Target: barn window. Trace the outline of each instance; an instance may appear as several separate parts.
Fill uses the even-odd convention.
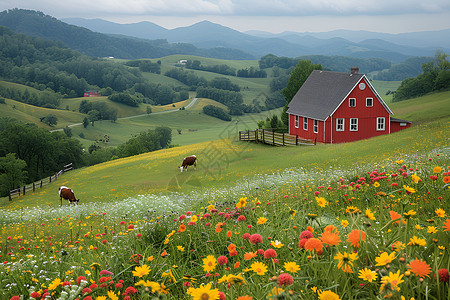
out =
[[[356,98],[349,98],[349,107],[356,107]]]
[[[350,121],[350,131],[358,131],[358,119],[356,118],[351,118]]]
[[[303,129],[307,131],[308,129],[308,118],[304,117],[303,120]]]
[[[336,121],[336,131],[343,131],[345,130],[344,123],[345,125],[344,120],[346,119],[342,118],[337,118]]]
[[[295,125],[294,123],[295,127],[295,128],[299,128],[299,116],[295,116]]]
[[[314,120],[314,133],[318,133],[318,120]]]
[[[407,126],[407,123],[400,123],[400,126]]]
[[[366,107],[372,107],[373,105],[373,98],[366,98]]]
[[[381,117],[378,117],[377,120],[377,131],[384,131],[385,129],[385,118]]]

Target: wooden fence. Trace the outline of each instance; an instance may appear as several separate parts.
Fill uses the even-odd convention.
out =
[[[42,187],[54,181],[61,175],[65,172],[72,170],[72,163],[69,164],[64,166],[63,169],[53,175],[49,177],[33,183],[27,186],[24,186],[20,188],[12,190],[9,193],[9,201],[22,195],[24,195],[28,192],[32,191],[33,192],[37,189]]]
[[[244,141],[252,141],[259,142],[267,144],[279,146],[296,145],[315,145],[317,141],[313,140],[309,140],[300,138],[296,135],[291,135],[287,133],[280,133],[273,130],[263,129],[258,129],[254,130],[240,131],[239,134],[239,140]]]

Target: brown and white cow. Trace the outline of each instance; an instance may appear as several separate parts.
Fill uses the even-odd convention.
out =
[[[196,170],[196,167],[197,159],[195,155],[190,155],[192,156],[185,157],[183,160],[182,165],[179,167],[182,173],[184,169],[185,170],[187,171],[188,166],[189,166],[193,165],[195,170]]]
[[[62,201],[63,197],[64,199],[69,201],[69,204],[73,204],[77,205],[79,201],[80,200],[75,198],[73,190],[65,186],[60,186],[59,189],[58,193],[60,197],[60,205],[62,205]]]

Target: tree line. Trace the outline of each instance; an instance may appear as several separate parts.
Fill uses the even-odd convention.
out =
[[[261,70],[254,67],[246,68],[241,69],[237,70],[225,64],[215,65],[202,65],[200,60],[187,60],[184,66],[188,69],[199,70],[211,72],[220,74],[225,75],[249,78],[266,78],[267,74],[265,70]],[[181,66],[183,65],[178,65]]]
[[[403,80],[401,84],[394,94],[393,99],[394,102],[421,96],[433,92],[446,90],[450,89],[450,63],[447,59],[448,55],[443,52],[438,51],[433,61],[421,64],[423,73],[418,75],[417,77],[413,77]]]
[[[37,181],[48,176],[53,175],[68,163],[72,163],[75,168],[107,161],[116,158],[134,155],[169,147],[172,139],[171,129],[166,127],[160,127],[148,130],[130,138],[127,142],[117,147],[109,147],[107,138],[99,139],[90,151],[85,151],[79,141],[62,132],[50,132],[33,124],[26,124],[10,118],[0,118],[0,195],[5,196],[9,191],[25,184]]]

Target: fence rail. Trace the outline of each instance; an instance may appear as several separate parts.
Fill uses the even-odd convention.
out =
[[[49,177],[36,182],[31,183],[33,184],[23,186],[23,187],[12,190],[9,193],[9,201],[11,201],[15,198],[17,198],[29,192],[34,192],[36,189],[41,188],[46,185],[54,181],[65,172],[69,171],[73,169],[72,164],[72,163],[65,165],[62,170],[59,171],[53,175]]]
[[[239,140],[244,141],[252,141],[264,143],[272,145],[281,146],[294,145],[315,145],[317,140],[309,140],[300,138],[296,135],[291,135],[287,133],[280,133],[273,130],[263,129],[258,129],[254,130],[240,131],[239,134]]]

